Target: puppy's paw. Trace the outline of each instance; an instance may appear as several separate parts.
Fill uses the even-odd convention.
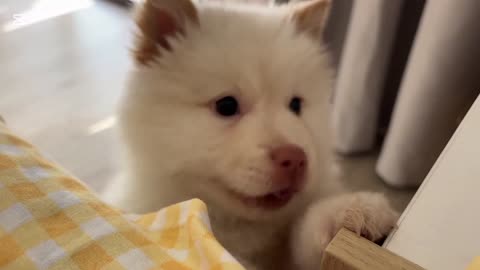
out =
[[[364,192],[366,193],[356,193],[339,196],[323,201],[318,202],[310,207],[303,219],[299,222],[298,226],[294,229],[292,243],[293,256],[297,267],[301,269],[318,269],[325,249],[338,232],[343,228],[348,229],[372,241],[376,241],[382,239],[394,228],[399,215],[390,205],[386,198],[381,194]]]
[[[354,232],[372,241],[376,241],[380,240],[384,237],[395,227],[399,214],[392,208],[387,200],[382,194],[374,193],[356,193],[339,199],[344,200],[344,202],[340,201],[331,225],[333,236],[342,228],[345,228]]]

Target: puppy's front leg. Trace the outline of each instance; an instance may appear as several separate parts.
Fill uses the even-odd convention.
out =
[[[313,269],[318,270],[320,265],[323,252],[327,246],[339,230],[344,227],[373,241],[377,240],[388,234],[390,230],[394,227],[398,217],[398,213],[393,210],[383,194],[362,192],[338,196],[313,204],[294,228],[292,242],[292,247],[293,257],[296,269],[308,270]]]

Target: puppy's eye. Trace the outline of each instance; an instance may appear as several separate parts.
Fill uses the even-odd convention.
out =
[[[303,100],[301,98],[297,97],[293,97],[290,102],[289,107],[290,110],[297,115],[300,115],[302,110],[302,106]]]
[[[217,101],[216,100],[215,106],[216,112],[220,115],[226,117],[230,117],[235,115],[239,113],[239,104],[235,97],[231,96],[227,96],[222,98]]]

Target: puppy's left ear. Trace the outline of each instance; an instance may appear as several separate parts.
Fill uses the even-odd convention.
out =
[[[300,3],[295,6],[293,11],[292,18],[300,32],[305,32],[311,35],[315,38],[320,38],[328,19],[331,7],[331,0],[313,0],[305,3]]]

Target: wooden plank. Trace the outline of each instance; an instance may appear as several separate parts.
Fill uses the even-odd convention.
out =
[[[407,270],[420,270],[424,269],[413,263],[365,239],[358,236],[352,232],[351,232],[343,228],[336,236],[326,249],[322,262],[321,270]]]

